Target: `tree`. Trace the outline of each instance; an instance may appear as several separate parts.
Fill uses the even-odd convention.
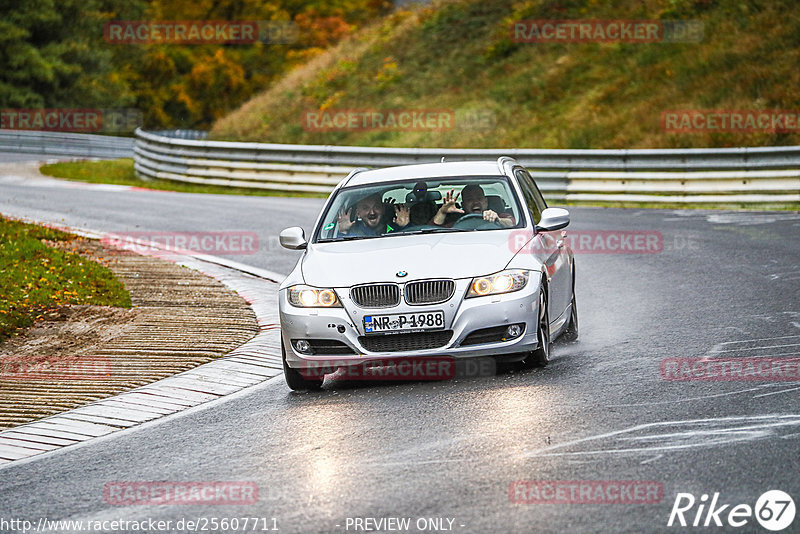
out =
[[[110,50],[104,49],[101,42],[104,18],[99,0],[7,0],[0,4],[0,107],[7,108],[74,107],[95,107],[119,105],[121,98],[129,98],[124,83],[111,76],[113,55]]]

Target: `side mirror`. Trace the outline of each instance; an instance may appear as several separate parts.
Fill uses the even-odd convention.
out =
[[[562,229],[569,225],[570,219],[568,210],[561,208],[547,208],[542,212],[540,221],[536,226],[536,231],[552,231]]]
[[[304,230],[300,227],[290,227],[283,230],[279,235],[280,244],[285,248],[295,250],[307,248],[307,241],[304,234]]]

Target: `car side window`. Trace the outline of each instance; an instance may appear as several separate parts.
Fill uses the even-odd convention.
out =
[[[535,224],[539,223],[541,219],[541,212],[546,208],[546,204],[541,194],[529,174],[525,171],[520,169],[514,172],[518,181],[527,205]]]

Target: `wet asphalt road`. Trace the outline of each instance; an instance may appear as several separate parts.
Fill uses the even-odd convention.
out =
[[[446,532],[414,526],[419,518],[444,518],[452,532],[767,532],[751,516],[744,527],[666,527],[677,493],[718,495],[719,505],[730,504],[720,519],[736,504],[753,504],[764,491],[780,488],[800,502],[800,381],[666,381],[659,372],[663,359],[696,357],[769,358],[800,356],[800,214],[573,208],[570,231],[658,231],[664,239],[661,251],[648,254],[576,253],[580,341],[554,345],[554,359],[548,368],[439,382],[367,383],[329,381],[322,393],[294,394],[277,378],[226,400],[0,470],[0,518],[99,520],[170,520],[173,532],[179,519],[250,517],[274,518],[281,532],[354,532],[354,518],[411,518],[411,532]],[[321,202],[316,200],[194,195],[132,191],[117,192],[11,183],[0,178],[0,212],[108,231],[142,230],[240,230],[257,232],[262,245],[257,254],[230,258],[277,272],[287,273],[297,255],[269,245],[282,227],[299,224],[309,230]],[[103,486],[116,481],[254,481],[260,489],[256,504],[205,506],[115,506],[103,501]],[[517,481],[653,481],[664,493],[652,504],[551,504],[510,502],[509,485]],[[800,531],[800,518],[783,532]],[[698,505],[684,514],[691,524]]]

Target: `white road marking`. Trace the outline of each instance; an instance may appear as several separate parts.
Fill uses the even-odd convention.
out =
[[[640,462],[641,465],[647,464],[651,462],[659,459],[663,457],[665,455],[661,454],[658,454],[658,455],[652,458]]]
[[[800,339],[800,335],[789,335],[785,336],[781,336],[766,338],[762,338],[742,340],[730,341],[722,342],[716,345],[710,351],[714,351],[717,347],[725,345],[736,344],[748,343],[760,341],[770,341],[782,339],[789,339],[791,338],[796,339]]]
[[[763,350],[770,349],[790,347],[800,346],[800,343],[794,343],[796,344],[773,345],[756,347],[744,348],[729,349],[723,350],[718,350],[713,353],[737,352],[744,351]]]
[[[680,402],[688,402],[733,395],[755,391],[762,389],[764,386],[753,387],[748,389],[703,396],[682,399],[663,401],[659,401],[639,403],[623,404],[608,405],[605,407],[625,407],[642,406],[653,405],[672,404]]]
[[[524,453],[523,457],[562,456],[572,457],[577,456],[620,454],[654,454],[704,447],[716,446],[738,442],[777,437],[776,430],[783,428],[800,427],[800,415],[766,415],[702,419],[681,421],[670,421],[637,425],[619,430],[582,438]],[[662,442],[665,437],[673,438],[673,444],[662,445],[647,443],[640,447],[612,448],[602,448],[585,451],[565,452],[553,452],[571,447],[614,437],[620,441],[629,441],[653,439]],[[699,429],[689,428],[682,432],[666,433],[655,436],[624,436],[628,434],[652,430],[669,426],[700,427]]]
[[[771,224],[780,221],[788,221],[800,219],[800,216],[793,214],[770,214],[742,213],[733,212],[729,213],[722,213],[706,214],[706,221],[713,224],[732,224],[741,226],[745,226],[765,224]]]
[[[779,391],[756,395],[752,398],[757,398],[769,396],[793,391],[800,389],[800,387],[796,387],[794,388]]]

